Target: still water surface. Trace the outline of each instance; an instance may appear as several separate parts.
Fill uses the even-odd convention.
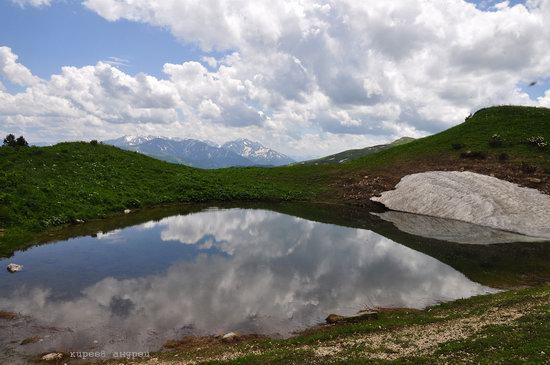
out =
[[[429,256],[406,247],[372,231],[315,222],[266,210],[254,209],[211,209],[197,213],[174,216],[93,236],[81,237],[36,247],[16,254],[8,260],[0,260],[0,268],[12,261],[25,266],[24,271],[14,274],[0,272],[0,309],[24,315],[15,321],[0,321],[0,361],[49,350],[77,351],[104,350],[108,352],[156,350],[167,340],[187,335],[205,335],[225,333],[231,331],[283,336],[319,323],[330,313],[349,315],[366,308],[381,307],[422,307],[439,302],[491,292],[489,288],[473,282],[451,267]],[[24,346],[18,345],[22,339],[37,335],[41,342]]]

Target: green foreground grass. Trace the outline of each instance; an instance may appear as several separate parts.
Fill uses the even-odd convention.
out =
[[[527,143],[529,137],[540,136],[550,142],[550,109],[506,106],[483,109],[462,124],[441,133],[382,151],[346,164],[318,166],[300,165],[272,168],[232,168],[216,170],[205,170],[167,163],[133,152],[124,151],[107,145],[84,143],[63,143],[50,147],[10,148],[0,147],[0,256],[5,256],[28,245],[36,234],[57,226],[73,223],[77,220],[101,219],[131,209],[186,202],[271,202],[290,201],[341,202],[346,188],[343,182],[390,171],[397,177],[405,171],[414,172],[416,167],[429,162],[432,169],[442,165],[449,169],[461,161],[459,154],[467,150],[482,152],[487,155],[486,163],[493,163],[504,153],[508,158],[506,168],[528,164],[542,173],[550,174],[550,148],[542,149]],[[495,132],[504,139],[501,147],[489,147],[489,141]],[[452,144],[463,144],[460,150],[452,149]]]
[[[475,297],[434,306],[422,311],[405,309],[380,312],[378,320],[352,324],[335,325],[313,329],[289,339],[278,340],[265,338],[244,339],[240,342],[227,344],[216,338],[188,338],[170,342],[169,349],[152,355],[156,360],[149,359],[142,361],[154,364],[370,364],[526,364],[550,364],[550,285]]]

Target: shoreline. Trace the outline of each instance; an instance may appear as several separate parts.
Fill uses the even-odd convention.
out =
[[[283,339],[254,335],[245,335],[233,341],[225,341],[219,336],[191,336],[169,341],[158,351],[150,351],[150,357],[127,359],[114,359],[90,360],[84,364],[140,364],[171,365],[213,363],[220,364],[281,364],[312,363],[319,364],[340,362],[363,363],[432,363],[442,361],[451,364],[456,364],[490,358],[495,362],[501,361],[547,363],[548,346],[544,336],[550,329],[550,323],[546,320],[550,315],[550,283],[538,286],[477,296],[434,305],[421,310],[402,308],[379,311],[379,319],[352,323],[323,325],[307,329],[289,338]]]

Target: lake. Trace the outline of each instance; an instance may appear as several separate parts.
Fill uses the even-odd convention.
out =
[[[21,313],[16,320],[0,320],[0,361],[13,363],[30,355],[48,351],[85,351],[100,350],[108,352],[158,350],[166,340],[189,335],[223,334],[231,331],[283,337],[321,323],[331,313],[351,315],[368,308],[385,307],[401,307],[420,308],[440,302],[489,293],[496,290],[472,281],[459,271],[433,257],[396,242],[397,235],[390,235],[390,224],[369,213],[362,213],[355,219],[366,222],[374,220],[385,227],[382,232],[324,223],[266,209],[211,208],[147,220],[118,229],[96,230],[102,223],[84,224],[80,236],[37,246],[0,261],[1,268],[12,262],[24,265],[24,271],[12,274],[3,269],[0,273],[0,310]],[[426,241],[446,247],[453,244],[416,236],[409,236],[420,242]],[[38,342],[22,346],[19,342],[34,335]]]

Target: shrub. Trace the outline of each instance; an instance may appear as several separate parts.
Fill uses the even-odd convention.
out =
[[[522,162],[520,168],[523,173],[528,174],[536,173],[537,167],[529,164],[525,162]]]
[[[498,134],[493,134],[490,139],[489,144],[490,146],[495,148],[497,147],[501,147],[504,143],[505,139],[504,141],[503,137]]]
[[[484,160],[485,159],[487,158],[487,153],[482,151],[467,151],[460,154],[461,158],[466,159]]]
[[[452,147],[454,150],[459,150],[463,148],[464,148],[464,144],[460,143],[454,143],[453,142]]]
[[[98,141],[96,140],[91,140],[90,143],[93,147],[94,146],[98,145]]]
[[[16,146],[21,147],[28,147],[28,143],[23,136],[21,136],[16,139]]]
[[[533,137],[529,137],[527,140],[528,143],[537,147],[541,149],[546,149],[548,145],[548,144],[543,136],[531,136]]]
[[[9,134],[4,138],[3,143],[4,146],[15,147],[16,145],[16,140],[14,135],[13,134]]]
[[[28,143],[23,136],[18,136],[17,140],[13,134],[9,134],[4,138],[3,143],[4,146],[15,147],[28,147]]]
[[[500,161],[505,161],[510,159],[510,156],[506,153],[501,153],[498,157]]]

